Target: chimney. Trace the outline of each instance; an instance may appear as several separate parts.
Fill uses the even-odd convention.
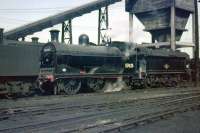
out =
[[[39,38],[37,37],[33,37],[31,38],[33,43],[38,43],[39,42]]]
[[[4,39],[3,34],[4,29],[2,28],[0,28],[0,44],[3,43],[3,37]]]
[[[51,37],[51,42],[59,42],[58,37],[59,39],[59,32],[61,31],[57,30],[52,30],[50,31]]]

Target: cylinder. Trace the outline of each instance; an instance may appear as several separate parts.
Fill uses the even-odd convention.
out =
[[[51,42],[59,42],[59,32],[61,31],[57,30],[51,30],[50,32],[51,38]]]
[[[79,36],[79,45],[89,45],[89,39],[88,35],[84,34],[83,34]]]
[[[37,37],[33,37],[31,38],[33,43],[38,43],[39,42],[39,38]]]
[[[4,29],[2,28],[0,28],[0,44],[4,43],[3,42],[3,37],[4,39],[3,34]]]

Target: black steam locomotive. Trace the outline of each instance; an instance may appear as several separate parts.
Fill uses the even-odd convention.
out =
[[[176,52],[170,50],[162,49],[157,49],[137,48],[133,45],[130,44],[113,42],[107,46],[93,46],[89,45],[88,39],[79,43],[83,45],[64,45],[57,43],[48,43],[44,45],[41,51],[41,63],[39,77],[39,84],[41,89],[45,92],[50,92],[56,94],[62,93],[69,94],[74,94],[78,93],[81,89],[82,84],[88,86],[84,88],[88,88],[97,91],[102,90],[106,82],[116,79],[121,78],[126,81],[129,86],[134,87],[150,86],[151,87],[163,85],[176,85],[183,80],[187,73],[187,61],[189,60],[189,56],[185,53],[176,51]]]
[[[49,43],[45,44],[39,43],[32,43],[15,41],[5,40],[1,37],[0,40],[0,96],[8,94],[30,95],[39,92],[60,94],[58,93],[74,94],[83,89],[80,87],[88,88],[93,91],[101,91],[107,82],[121,78],[130,86],[134,88],[137,87],[148,86],[153,87],[159,85],[175,85],[183,79],[187,73],[187,62],[189,58],[187,54],[164,49],[158,49],[136,48],[135,45],[121,42],[114,42],[105,46],[95,46],[89,42],[89,38],[85,35],[80,37],[80,45],[68,45],[57,43]]]

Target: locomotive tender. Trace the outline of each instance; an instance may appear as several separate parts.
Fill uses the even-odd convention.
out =
[[[40,53],[43,44],[23,42],[14,41],[8,40],[4,40],[0,45],[0,96],[2,95],[9,94],[13,94],[18,95],[16,94],[30,95],[30,93],[33,93],[36,87],[36,81],[38,77],[40,65],[39,63]]]

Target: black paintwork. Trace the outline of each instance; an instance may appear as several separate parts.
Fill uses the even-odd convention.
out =
[[[5,40],[4,43],[5,44],[0,45],[0,76],[37,76],[39,72],[40,62],[40,52],[43,45],[44,44],[36,44],[24,42],[13,41],[9,41]]]

